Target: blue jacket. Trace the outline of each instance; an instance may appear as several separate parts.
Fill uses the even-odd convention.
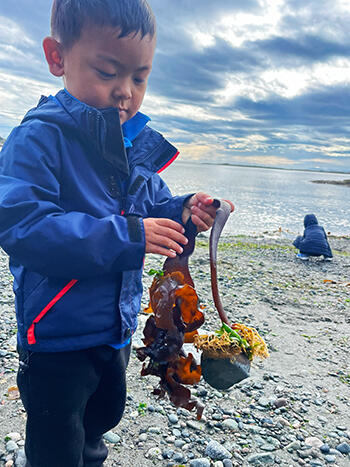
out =
[[[119,120],[114,109],[98,110],[78,101],[62,90],[53,98],[42,97],[37,107],[29,111],[19,126],[15,128],[7,139],[0,155],[0,244],[10,257],[10,268],[14,278],[19,346],[35,351],[57,351],[76,350],[104,344],[123,342],[135,331],[142,292],[141,278],[145,249],[143,217],[166,217],[181,222],[183,203],[186,197],[172,197],[168,188],[157,173],[177,156],[177,150],[158,133],[146,126],[136,138],[126,156],[120,149]]]
[[[332,257],[332,252],[328,242],[326,233],[323,227],[318,224],[318,220],[314,214],[307,214],[304,219],[304,226],[305,228],[303,236],[299,236],[294,240],[293,245],[300,250],[301,253],[306,254],[312,256],[318,256],[322,255]]]

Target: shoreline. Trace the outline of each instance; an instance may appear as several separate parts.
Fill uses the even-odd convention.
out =
[[[346,179],[342,180],[338,180],[340,181],[334,180],[314,180],[310,181],[313,183],[322,184],[329,184],[346,186],[350,187],[350,179]]]
[[[305,263],[297,260],[290,239],[274,237],[275,231],[264,236],[254,235],[222,236],[218,251],[218,283],[223,306],[231,322],[240,322],[256,328],[269,346],[270,358],[253,363],[250,377],[227,391],[217,392],[202,380],[191,392],[205,405],[203,421],[197,422],[194,412],[176,408],[166,399],[159,399],[152,395],[152,389],[158,383],[155,377],[140,377],[141,365],[135,355],[135,348],[142,346],[143,329],[147,316],[142,310],[148,305],[148,289],[153,279],[146,274],[150,268],[161,269],[164,259],[155,255],[147,255],[144,276],[144,291],[138,329],[133,338],[133,349],[127,373],[128,397],[125,413],[121,423],[107,435],[109,454],[105,467],[200,466],[222,467],[217,461],[225,459],[225,466],[248,467],[261,464],[282,466],[305,465],[346,467],[350,460],[349,454],[342,454],[350,445],[350,425],[348,416],[350,405],[350,373],[348,363],[350,324],[349,274],[350,270],[350,237],[335,237],[330,239],[335,258],[330,264],[316,257]],[[15,372],[18,366],[15,345],[15,324],[11,286],[11,277],[8,271],[6,254],[0,252],[1,279],[0,366],[1,379],[0,430],[0,463],[17,458],[23,446],[25,417],[20,400],[8,398],[8,389],[15,384]],[[199,234],[189,266],[206,320],[203,328],[212,331],[219,327],[218,315],[213,304],[210,285],[208,239]],[[12,433],[17,447],[14,451],[8,451],[6,438]],[[215,456],[209,448],[215,445],[219,451]]]

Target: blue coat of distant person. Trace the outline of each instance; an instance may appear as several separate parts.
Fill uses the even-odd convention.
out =
[[[303,236],[299,236],[294,240],[293,245],[300,250],[300,253],[311,256],[319,256],[323,255],[326,257],[333,257],[332,253],[327,237],[326,233],[323,227],[318,224],[318,220],[314,214],[307,214],[304,219],[304,226],[305,228]]]

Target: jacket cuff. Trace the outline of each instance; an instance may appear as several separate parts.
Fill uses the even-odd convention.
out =
[[[143,241],[143,231],[141,225],[140,219],[138,216],[130,215],[125,219],[127,219],[127,223],[128,233],[130,240],[130,242],[135,243],[139,243]]]
[[[145,236],[143,222],[142,218],[138,216],[132,215],[126,216],[126,218],[129,241],[126,242],[125,247],[122,254],[118,258],[118,264],[116,264],[116,268],[119,272],[121,270],[120,265],[123,264],[122,270],[136,270],[142,268],[144,260],[145,254]]]
[[[173,209],[174,214],[170,218],[174,220],[182,225],[184,225],[182,218],[183,210],[185,206],[185,203],[196,193],[191,193],[193,194],[182,195],[184,196],[179,196],[174,198],[174,211]]]

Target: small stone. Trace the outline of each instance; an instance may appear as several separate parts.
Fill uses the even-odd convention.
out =
[[[224,467],[224,465],[222,461],[216,461],[215,463],[214,461],[213,467]]]
[[[182,463],[184,459],[184,457],[182,453],[175,453],[173,456],[173,460],[178,463]]]
[[[229,459],[224,459],[223,462],[223,466],[226,467],[233,467],[232,461]]]
[[[177,440],[176,439],[174,443],[175,447],[182,449],[181,448],[187,443],[184,440],[178,439]]]
[[[18,450],[19,448],[17,444],[17,443],[12,440],[9,440],[6,444],[6,450],[9,452],[14,452]]]
[[[329,452],[330,455],[333,455],[338,457],[342,457],[342,454],[336,449],[331,448]]]
[[[262,397],[261,396],[257,402],[260,406],[264,407],[268,407],[269,406],[271,401],[267,397],[263,396]]]
[[[292,451],[300,449],[301,445],[299,441],[296,440],[292,442],[286,446],[286,448],[288,451]]]
[[[324,460],[328,463],[335,463],[336,461],[336,457],[333,455],[326,455],[324,458]]]
[[[20,456],[18,453],[17,456],[15,460],[15,467],[25,467],[26,465],[26,458],[24,452],[23,450],[23,455]]]
[[[250,425],[249,427],[248,425],[248,430],[252,433],[259,433],[264,429],[260,427],[255,425]]]
[[[118,435],[112,431],[109,431],[103,435],[103,438],[107,441],[114,444],[119,443],[121,439],[119,435]]]
[[[161,432],[161,429],[158,427],[149,427],[148,430],[149,433],[158,434],[162,433]]]
[[[223,429],[224,428],[226,428],[234,431],[238,430],[238,424],[235,420],[231,419],[227,419],[222,422]]]
[[[260,446],[261,450],[266,451],[273,451],[277,449],[278,448],[274,445],[269,443],[265,443]]]
[[[208,444],[205,451],[205,455],[209,457],[213,460],[222,460],[226,458],[231,459],[232,455],[227,449],[216,441],[212,440],[208,443]]]
[[[139,435],[139,440],[140,442],[144,442],[146,441],[148,437],[147,433],[143,433]]]
[[[297,452],[299,457],[303,459],[305,459],[309,457],[311,457],[311,449],[305,449],[303,450],[298,450]]]
[[[343,454],[347,454],[346,455],[350,453],[350,445],[348,443],[344,442],[342,443],[341,443],[337,446],[336,447],[337,450]]]
[[[288,402],[287,399],[283,398],[279,398],[274,401],[274,406],[277,408],[283,407],[287,405]]]
[[[210,462],[208,459],[204,458],[198,458],[190,461],[190,467],[210,467]]]
[[[199,431],[203,431],[205,428],[204,424],[200,422],[194,420],[190,420],[186,422],[186,425],[190,428]]]
[[[277,416],[279,417],[276,417],[275,422],[277,425],[278,423],[284,426],[289,426],[290,424],[290,422],[281,416]]]
[[[324,445],[320,446],[320,451],[324,454],[328,454],[330,451],[330,446],[327,444],[322,444]]]
[[[151,447],[147,452],[145,456],[147,458],[157,458],[161,455],[161,451],[160,448],[156,447]]]
[[[168,417],[169,422],[173,424],[179,423],[178,422],[179,420],[177,415],[175,414],[169,414]]]
[[[171,459],[174,454],[174,451],[170,449],[164,449],[162,453],[162,457],[165,459]]]
[[[274,464],[275,462],[275,456],[269,453],[256,453],[258,454],[253,454],[247,457],[247,459],[248,463],[257,465],[266,464]]]
[[[308,447],[309,446],[316,448],[320,448],[324,443],[319,438],[315,437],[309,437],[305,439],[305,443]]]

